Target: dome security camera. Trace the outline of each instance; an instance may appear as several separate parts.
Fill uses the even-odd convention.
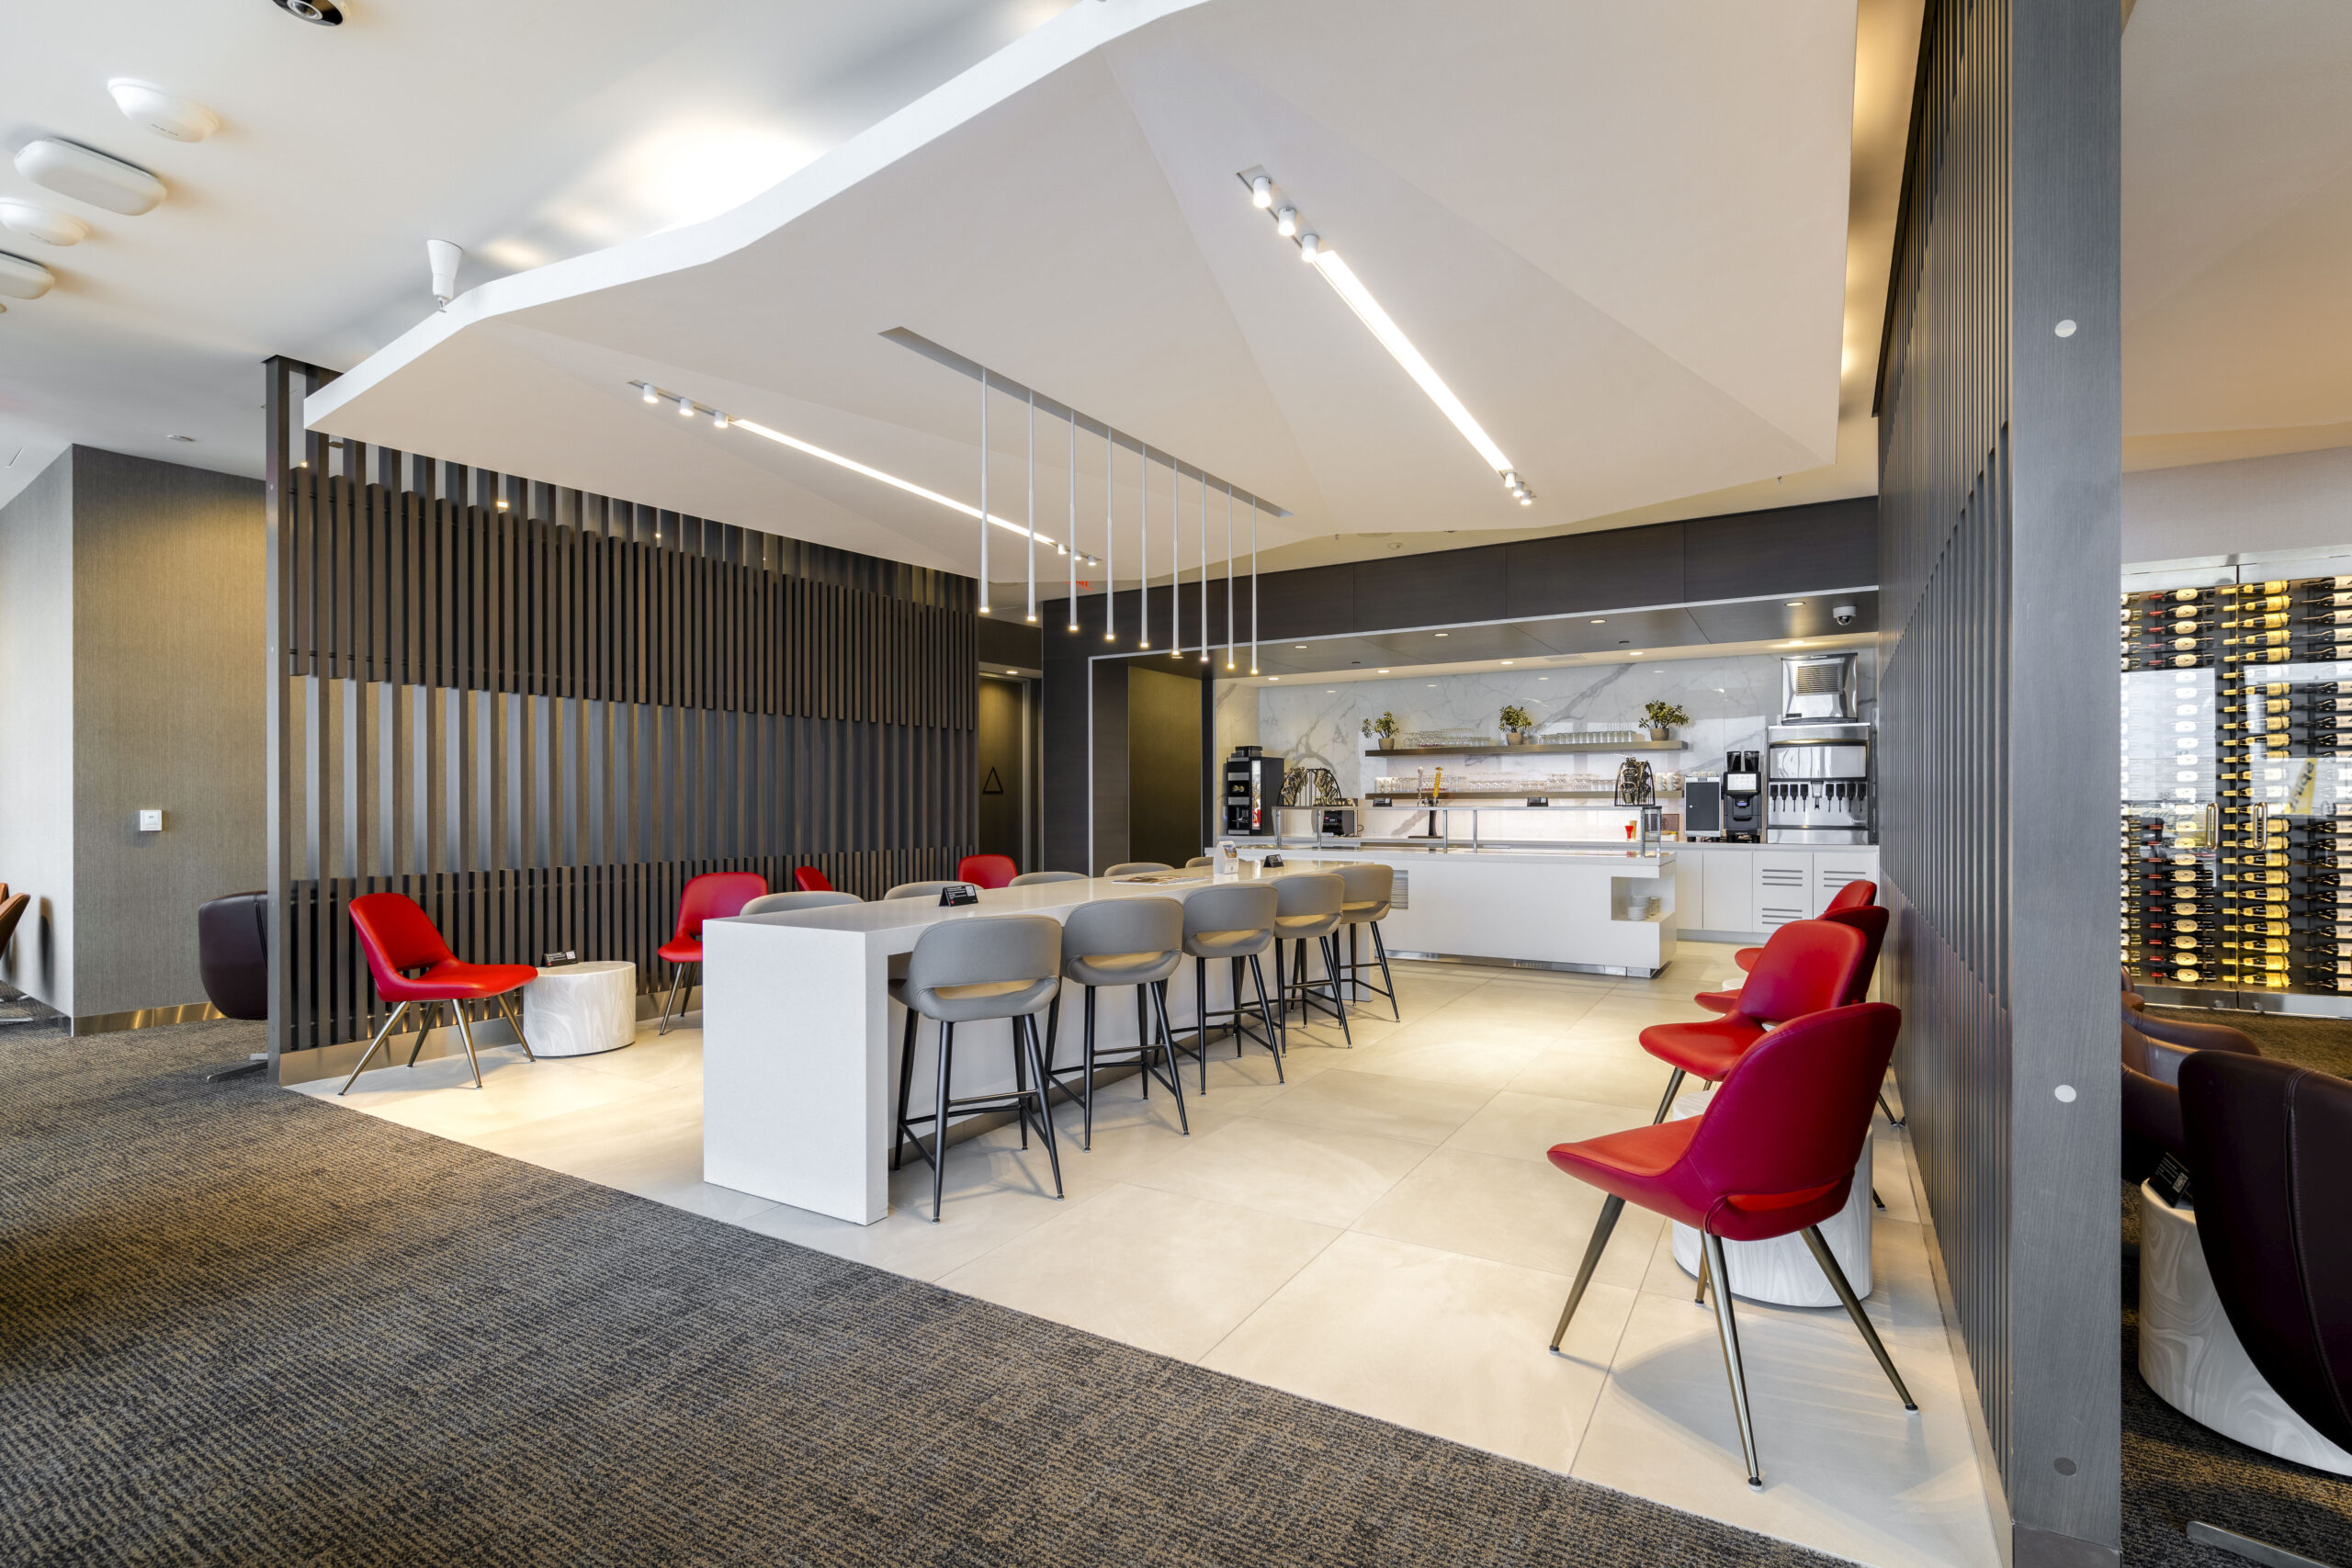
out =
[[[1832,614],[1837,624],[1843,626],[1852,625],[1857,616],[1857,608],[1851,604],[1840,604],[1834,607]]]

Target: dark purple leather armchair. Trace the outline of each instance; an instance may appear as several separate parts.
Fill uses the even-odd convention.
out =
[[[2122,1176],[2129,1182],[2144,1180],[2166,1153],[2186,1157],[2179,1084],[2182,1064],[2196,1051],[2214,1051],[2259,1058],[2260,1051],[2249,1036],[2227,1025],[2140,1011],[2141,998],[2126,989],[2120,1008]]]

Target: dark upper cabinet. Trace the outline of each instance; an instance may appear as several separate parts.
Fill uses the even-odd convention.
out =
[[[1505,547],[1506,616],[1520,618],[1603,609],[1679,604],[1685,598],[1685,524],[1668,524],[1514,542]]]
[[[1873,585],[1879,581],[1876,497],[1861,498],[1693,520],[1680,525],[1684,538],[1683,600],[1692,603]]]

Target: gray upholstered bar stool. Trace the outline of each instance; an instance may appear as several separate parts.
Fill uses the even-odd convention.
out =
[[[928,898],[935,900],[940,893],[945,888],[976,886],[953,879],[915,882],[898,885],[887,890],[884,896],[885,900],[907,898]]]
[[[1336,931],[1341,920],[1346,896],[1345,885],[1340,875],[1326,873],[1299,873],[1272,879],[1278,900],[1276,919],[1276,987],[1285,1017],[1292,997],[1295,993],[1303,1021],[1310,1007],[1321,1007],[1340,1021],[1347,1043],[1353,1044],[1340,986],[1340,966]],[[1324,956],[1325,977],[1321,987],[1329,992],[1329,1002],[1317,998],[1307,976],[1306,942],[1317,941]],[[1293,977],[1285,978],[1280,942],[1294,942],[1295,964]]]
[[[1229,1020],[1234,1033],[1237,1058],[1242,1054],[1244,1035],[1250,1035],[1241,1001],[1244,962],[1255,984],[1258,1018],[1264,1032],[1252,1035],[1274,1055],[1279,1081],[1286,1081],[1282,1066],[1282,1034],[1268,998],[1260,957],[1274,945],[1278,906],[1276,885],[1267,882],[1247,882],[1202,888],[1184,900],[1183,949],[1196,963],[1195,1003],[1202,1092],[1207,1092],[1207,1029],[1220,1019]],[[1207,964],[1212,958],[1230,961],[1232,1008],[1213,1012],[1208,1007]]]
[[[1184,869],[1191,869],[1214,864],[1211,857],[1204,855],[1192,857],[1187,862]]]
[[[890,982],[891,995],[908,1009],[891,1163],[896,1169],[909,1140],[933,1166],[933,1224],[939,1221],[943,1196],[944,1134],[950,1116],[1013,1109],[1018,1112],[1024,1150],[1034,1116],[1052,1164],[1057,1200],[1063,1195],[1056,1139],[1046,1103],[1047,1080],[1034,1019],[1058,993],[1062,928],[1058,920],[1040,916],[1007,916],[944,922],[924,929],[911,954],[906,978]],[[956,1025],[1006,1019],[1012,1025],[1016,1088],[1009,1092],[951,1100]],[[910,1114],[917,1018],[929,1017],[938,1023],[936,1111],[922,1117]],[[927,1122],[934,1129],[928,1150],[914,1127]]]
[[[1169,871],[1174,868],[1165,863],[1148,862],[1129,862],[1113,865],[1103,874],[1105,877],[1115,877],[1124,875]]]
[[[1145,1098],[1155,1075],[1174,1092],[1182,1129],[1190,1134],[1167,1009],[1166,983],[1182,963],[1184,919],[1183,905],[1170,897],[1102,899],[1074,908],[1063,923],[1061,976],[1082,985],[1082,1057],[1074,1066],[1057,1064],[1057,998],[1049,1015],[1045,1068],[1049,1085],[1074,1072],[1081,1075],[1085,1147],[1091,1149],[1092,1095],[1097,1062],[1095,992],[1101,987],[1131,986],[1136,988],[1138,1036],[1136,1047],[1114,1053],[1111,1059],[1136,1061],[1141,1072]],[[1155,1056],[1165,1070],[1154,1073]],[[1148,1025],[1156,1020],[1158,1039]]]
[[[1020,886],[1089,880],[1084,874],[1066,871],[1044,871],[1019,874],[1013,877],[1008,886]]]
[[[856,904],[865,902],[855,895],[839,891],[789,891],[762,896],[748,902],[739,913],[746,916]]]
[[[1393,1016],[1402,1021],[1379,923],[1390,911],[1394,885],[1394,869],[1385,864],[1363,863],[1342,863],[1339,873],[1346,889],[1341,919],[1347,930],[1348,948],[1344,973],[1356,994],[1366,988],[1391,1000]],[[1362,974],[1369,966],[1361,957],[1360,935],[1368,927],[1375,954],[1374,962],[1383,976],[1383,985],[1369,985]]]

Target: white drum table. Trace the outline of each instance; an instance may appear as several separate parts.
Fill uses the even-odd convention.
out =
[[[584,963],[538,970],[537,977],[524,987],[523,1029],[536,1057],[568,1057],[604,1053],[628,1045],[635,1035],[637,979],[634,963],[623,961]]]
[[[1724,1243],[1725,1264],[1735,1297],[1766,1303],[1802,1307],[1838,1306],[1839,1300],[1800,1233],[1763,1241]],[[1868,1297],[1873,1288],[1871,1265],[1872,1157],[1871,1139],[1866,1137],[1847,1204],[1839,1213],[1822,1222],[1818,1228],[1859,1300]],[[1695,1280],[1700,1263],[1700,1238],[1697,1230],[1677,1223],[1673,1227],[1673,1254],[1678,1264]],[[1671,1114],[1677,1119],[1701,1114],[1712,1100],[1713,1087],[1681,1095],[1675,1100]]]
[[[2172,1209],[2143,1182],[2142,1191],[2138,1371],[2158,1396],[2199,1424],[2266,1452],[2330,1472],[2352,1476],[2352,1456],[2323,1437],[2281,1400],[2248,1358],[2220,1302],[2201,1248],[2194,1212]]]

